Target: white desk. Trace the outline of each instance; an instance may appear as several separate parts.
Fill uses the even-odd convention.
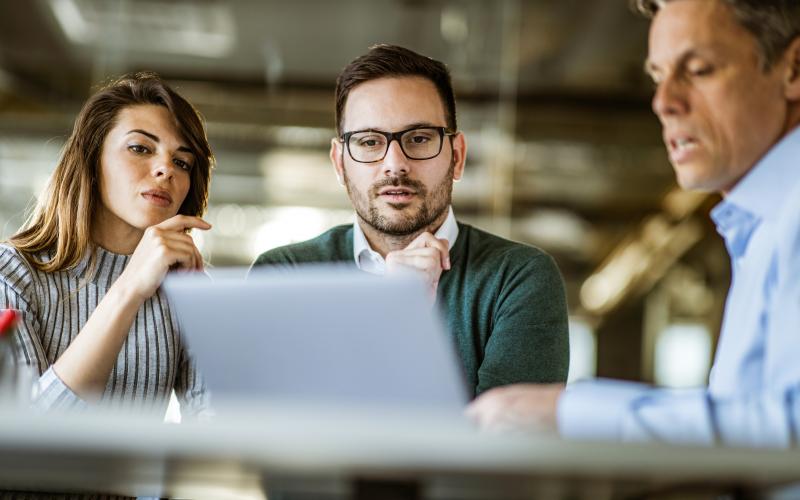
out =
[[[513,499],[522,498],[627,498],[656,493],[675,499],[692,490],[709,494],[731,490],[745,496],[769,487],[800,480],[800,451],[714,449],[645,445],[565,442],[553,437],[536,435],[495,436],[478,433],[465,424],[418,417],[392,416],[301,411],[287,410],[220,421],[177,425],[119,416],[79,415],[44,418],[8,414],[0,416],[0,487],[62,491],[85,489],[124,494],[223,499],[228,498],[263,498],[262,485],[278,490],[315,491],[320,495],[300,498],[338,498],[336,494],[366,498]],[[386,486],[396,493],[378,495],[369,491]]]

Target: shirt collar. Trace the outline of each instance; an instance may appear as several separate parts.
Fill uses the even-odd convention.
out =
[[[735,258],[744,254],[751,235],[761,221],[777,214],[799,180],[796,172],[798,159],[800,155],[800,127],[796,127],[776,145],[742,178],[728,195],[711,211],[711,216],[715,223],[718,231],[725,239],[730,255]]]
[[[74,277],[86,280],[96,284],[102,288],[108,288],[121,276],[127,265],[131,257],[130,255],[115,254],[97,245],[93,245],[75,267],[70,270]],[[93,254],[95,259],[94,267],[92,270],[89,265]],[[93,274],[87,274],[88,272],[93,270]]]
[[[354,259],[356,264],[360,269],[365,270],[379,274],[383,274],[384,259],[380,254],[372,249],[369,244],[356,218],[356,220],[353,225],[354,230],[353,235],[353,243]],[[458,236],[459,231],[452,207],[451,205],[448,209],[448,214],[445,220],[433,236],[439,239],[447,239],[451,250]]]
[[[800,127],[796,127],[778,142],[736,185],[726,197],[724,204],[731,204],[748,211],[761,218],[766,218],[778,212],[789,194],[800,179],[798,175],[798,160],[800,156]]]

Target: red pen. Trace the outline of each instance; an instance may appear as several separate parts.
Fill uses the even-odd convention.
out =
[[[7,309],[0,313],[0,337],[4,337],[7,333],[11,332],[18,318],[18,315],[16,311],[11,309]]]
[[[15,310],[7,309],[0,312],[0,398],[3,402],[2,405],[5,406],[5,402],[11,399],[12,401],[17,399],[16,387],[18,382],[18,375],[16,359],[13,353],[13,340],[14,325],[18,319],[18,314]]]

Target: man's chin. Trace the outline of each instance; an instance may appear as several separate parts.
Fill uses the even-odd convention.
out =
[[[412,204],[411,202],[391,203],[387,202],[386,205],[395,211],[405,211],[411,208]]]
[[[679,186],[684,190],[699,191],[715,191],[713,176],[709,175],[710,166],[701,163],[693,162],[673,166],[676,176],[676,180]]]
[[[381,213],[381,217],[372,221],[371,225],[376,229],[385,234],[393,236],[408,236],[420,231],[426,226],[416,217],[399,217],[396,215],[388,217]]]
[[[394,236],[406,236],[414,233],[420,230],[420,224],[415,220],[388,220],[384,219],[380,225],[380,230],[385,233]]]
[[[719,186],[720,182],[717,179],[696,176],[692,175],[677,175],[677,182],[681,189],[688,191],[707,192],[717,192],[722,190],[722,186]]]
[[[407,202],[387,202],[383,202],[372,206],[372,211],[385,220],[395,222],[407,221],[419,217],[420,207],[411,201]]]

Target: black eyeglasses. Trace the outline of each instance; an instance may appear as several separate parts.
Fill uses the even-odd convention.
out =
[[[371,163],[380,161],[384,159],[393,140],[397,141],[406,158],[413,160],[427,160],[438,156],[441,152],[445,136],[453,136],[457,133],[449,131],[444,127],[435,127],[419,126],[396,132],[387,132],[376,130],[367,130],[346,132],[342,135],[340,140],[345,143],[349,154],[354,161],[362,163]]]

